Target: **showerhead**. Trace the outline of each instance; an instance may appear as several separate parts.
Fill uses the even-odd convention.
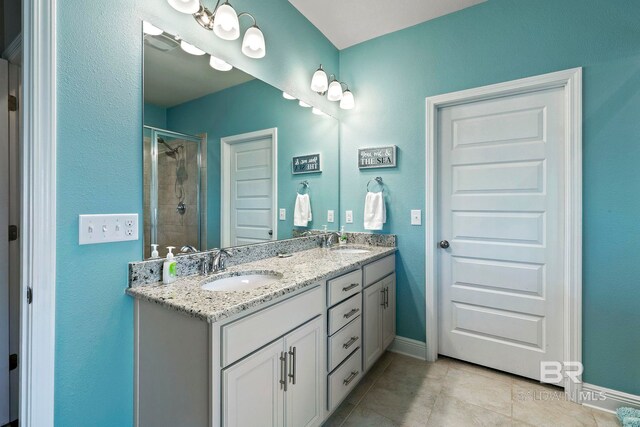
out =
[[[159,137],[157,139],[158,143],[159,143],[163,145],[168,149],[165,152],[166,155],[174,159],[177,159],[177,155],[179,151],[182,147],[182,145],[177,146],[176,148],[172,148],[169,144],[165,142],[163,138]]]

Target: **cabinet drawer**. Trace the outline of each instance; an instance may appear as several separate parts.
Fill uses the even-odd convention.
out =
[[[311,319],[321,314],[324,308],[322,288],[319,286],[315,288],[240,319],[222,327],[222,367],[227,366]]]
[[[328,334],[332,335],[354,319],[361,314],[361,298],[359,293],[351,297],[333,308],[329,309],[329,324],[328,322],[329,329]]]
[[[361,351],[360,349],[354,353],[348,359],[331,374],[328,377],[328,410],[331,411],[341,402],[360,380],[362,375],[361,362]]]
[[[395,271],[395,254],[393,254],[369,264],[364,266],[363,270],[364,274],[364,287],[371,285],[381,279]]]
[[[358,316],[357,318],[332,336],[328,338],[328,366],[330,372],[337,366],[351,353],[362,345],[362,317]]]
[[[362,273],[360,269],[333,279],[327,282],[327,296],[328,306],[332,306],[345,299],[360,292],[362,288]]]

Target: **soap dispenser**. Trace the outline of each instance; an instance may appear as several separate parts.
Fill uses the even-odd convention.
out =
[[[156,244],[151,244],[152,251],[151,254],[151,259],[155,259],[159,258],[158,247],[160,245]]]
[[[177,264],[174,258],[172,251],[176,247],[168,246],[167,248],[168,252],[165,260],[163,264],[163,268],[162,272],[163,276],[163,283],[168,284],[172,283],[176,280],[177,276]]]

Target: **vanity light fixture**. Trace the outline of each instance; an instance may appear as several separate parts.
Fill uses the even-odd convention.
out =
[[[327,114],[321,110],[315,107],[312,108],[312,113],[316,115],[324,117],[328,117],[328,114]]]
[[[311,83],[311,90],[321,95],[325,94],[328,88],[328,78],[326,73],[322,67],[322,64],[320,64],[319,68],[314,72]]]
[[[288,93],[287,92],[283,92],[282,94],[283,98],[287,99],[288,100],[295,100],[296,98]]]
[[[343,93],[342,86],[340,82],[335,79],[335,77],[333,77],[333,79],[329,85],[328,88],[327,95],[327,99],[330,101],[339,101],[342,99]]]
[[[233,67],[232,65],[221,59],[210,54],[210,58],[209,65],[213,68],[219,71],[230,71]]]
[[[308,104],[301,100],[299,102],[299,106],[306,108],[308,108],[312,106]]]
[[[200,0],[168,0],[169,4],[178,11],[184,13],[192,14],[197,23],[202,27],[213,32],[220,38],[224,40],[237,40],[240,36],[241,30],[239,21],[241,17],[246,16],[250,17],[253,21],[253,25],[247,29],[244,35],[242,43],[242,53],[248,57],[258,59],[263,58],[266,54],[266,47],[264,35],[258,26],[254,16],[246,12],[238,14],[228,1],[225,0],[222,4],[218,1],[213,11],[210,10],[200,3]]]
[[[181,39],[180,44],[181,49],[188,53],[196,56],[200,56],[205,54],[206,53],[202,50],[187,42]]]
[[[165,32],[161,29],[146,21],[143,21],[143,30],[144,34],[155,36],[162,34]]]
[[[340,102],[340,108],[342,109],[349,110],[354,108],[355,106],[355,102],[353,94],[347,87],[343,93],[342,98]]]

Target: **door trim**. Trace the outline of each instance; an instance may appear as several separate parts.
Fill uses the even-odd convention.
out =
[[[565,93],[565,172],[564,181],[566,188],[564,204],[567,209],[563,220],[565,227],[564,276],[564,308],[563,319],[564,347],[563,351],[564,361],[582,362],[582,67],[435,96],[426,98],[426,252],[426,329],[427,361],[436,361],[438,354],[438,254],[436,244],[438,240],[437,195],[438,183],[437,156],[437,125],[438,113],[441,108],[483,100],[554,88],[563,88]],[[565,378],[564,387],[571,400],[578,400],[580,386]]]
[[[53,426],[54,420],[55,313],[56,269],[56,146],[57,142],[56,83],[56,0],[25,0],[23,4],[23,104],[21,133],[23,142],[22,155],[22,205],[21,222],[23,226],[21,249],[21,285],[20,404],[20,420],[22,426]],[[27,304],[27,286],[33,287],[33,303]]]
[[[270,128],[262,130],[235,135],[221,138],[221,199],[220,216],[221,220],[220,247],[226,247],[230,246],[230,226],[231,222],[229,212],[227,208],[231,203],[231,198],[230,179],[231,173],[229,166],[231,151],[231,145],[247,142],[271,136],[272,144],[272,219],[273,240],[277,240],[277,226],[278,222],[277,217],[277,176],[278,178],[277,159],[278,154],[277,147],[277,128]]]

